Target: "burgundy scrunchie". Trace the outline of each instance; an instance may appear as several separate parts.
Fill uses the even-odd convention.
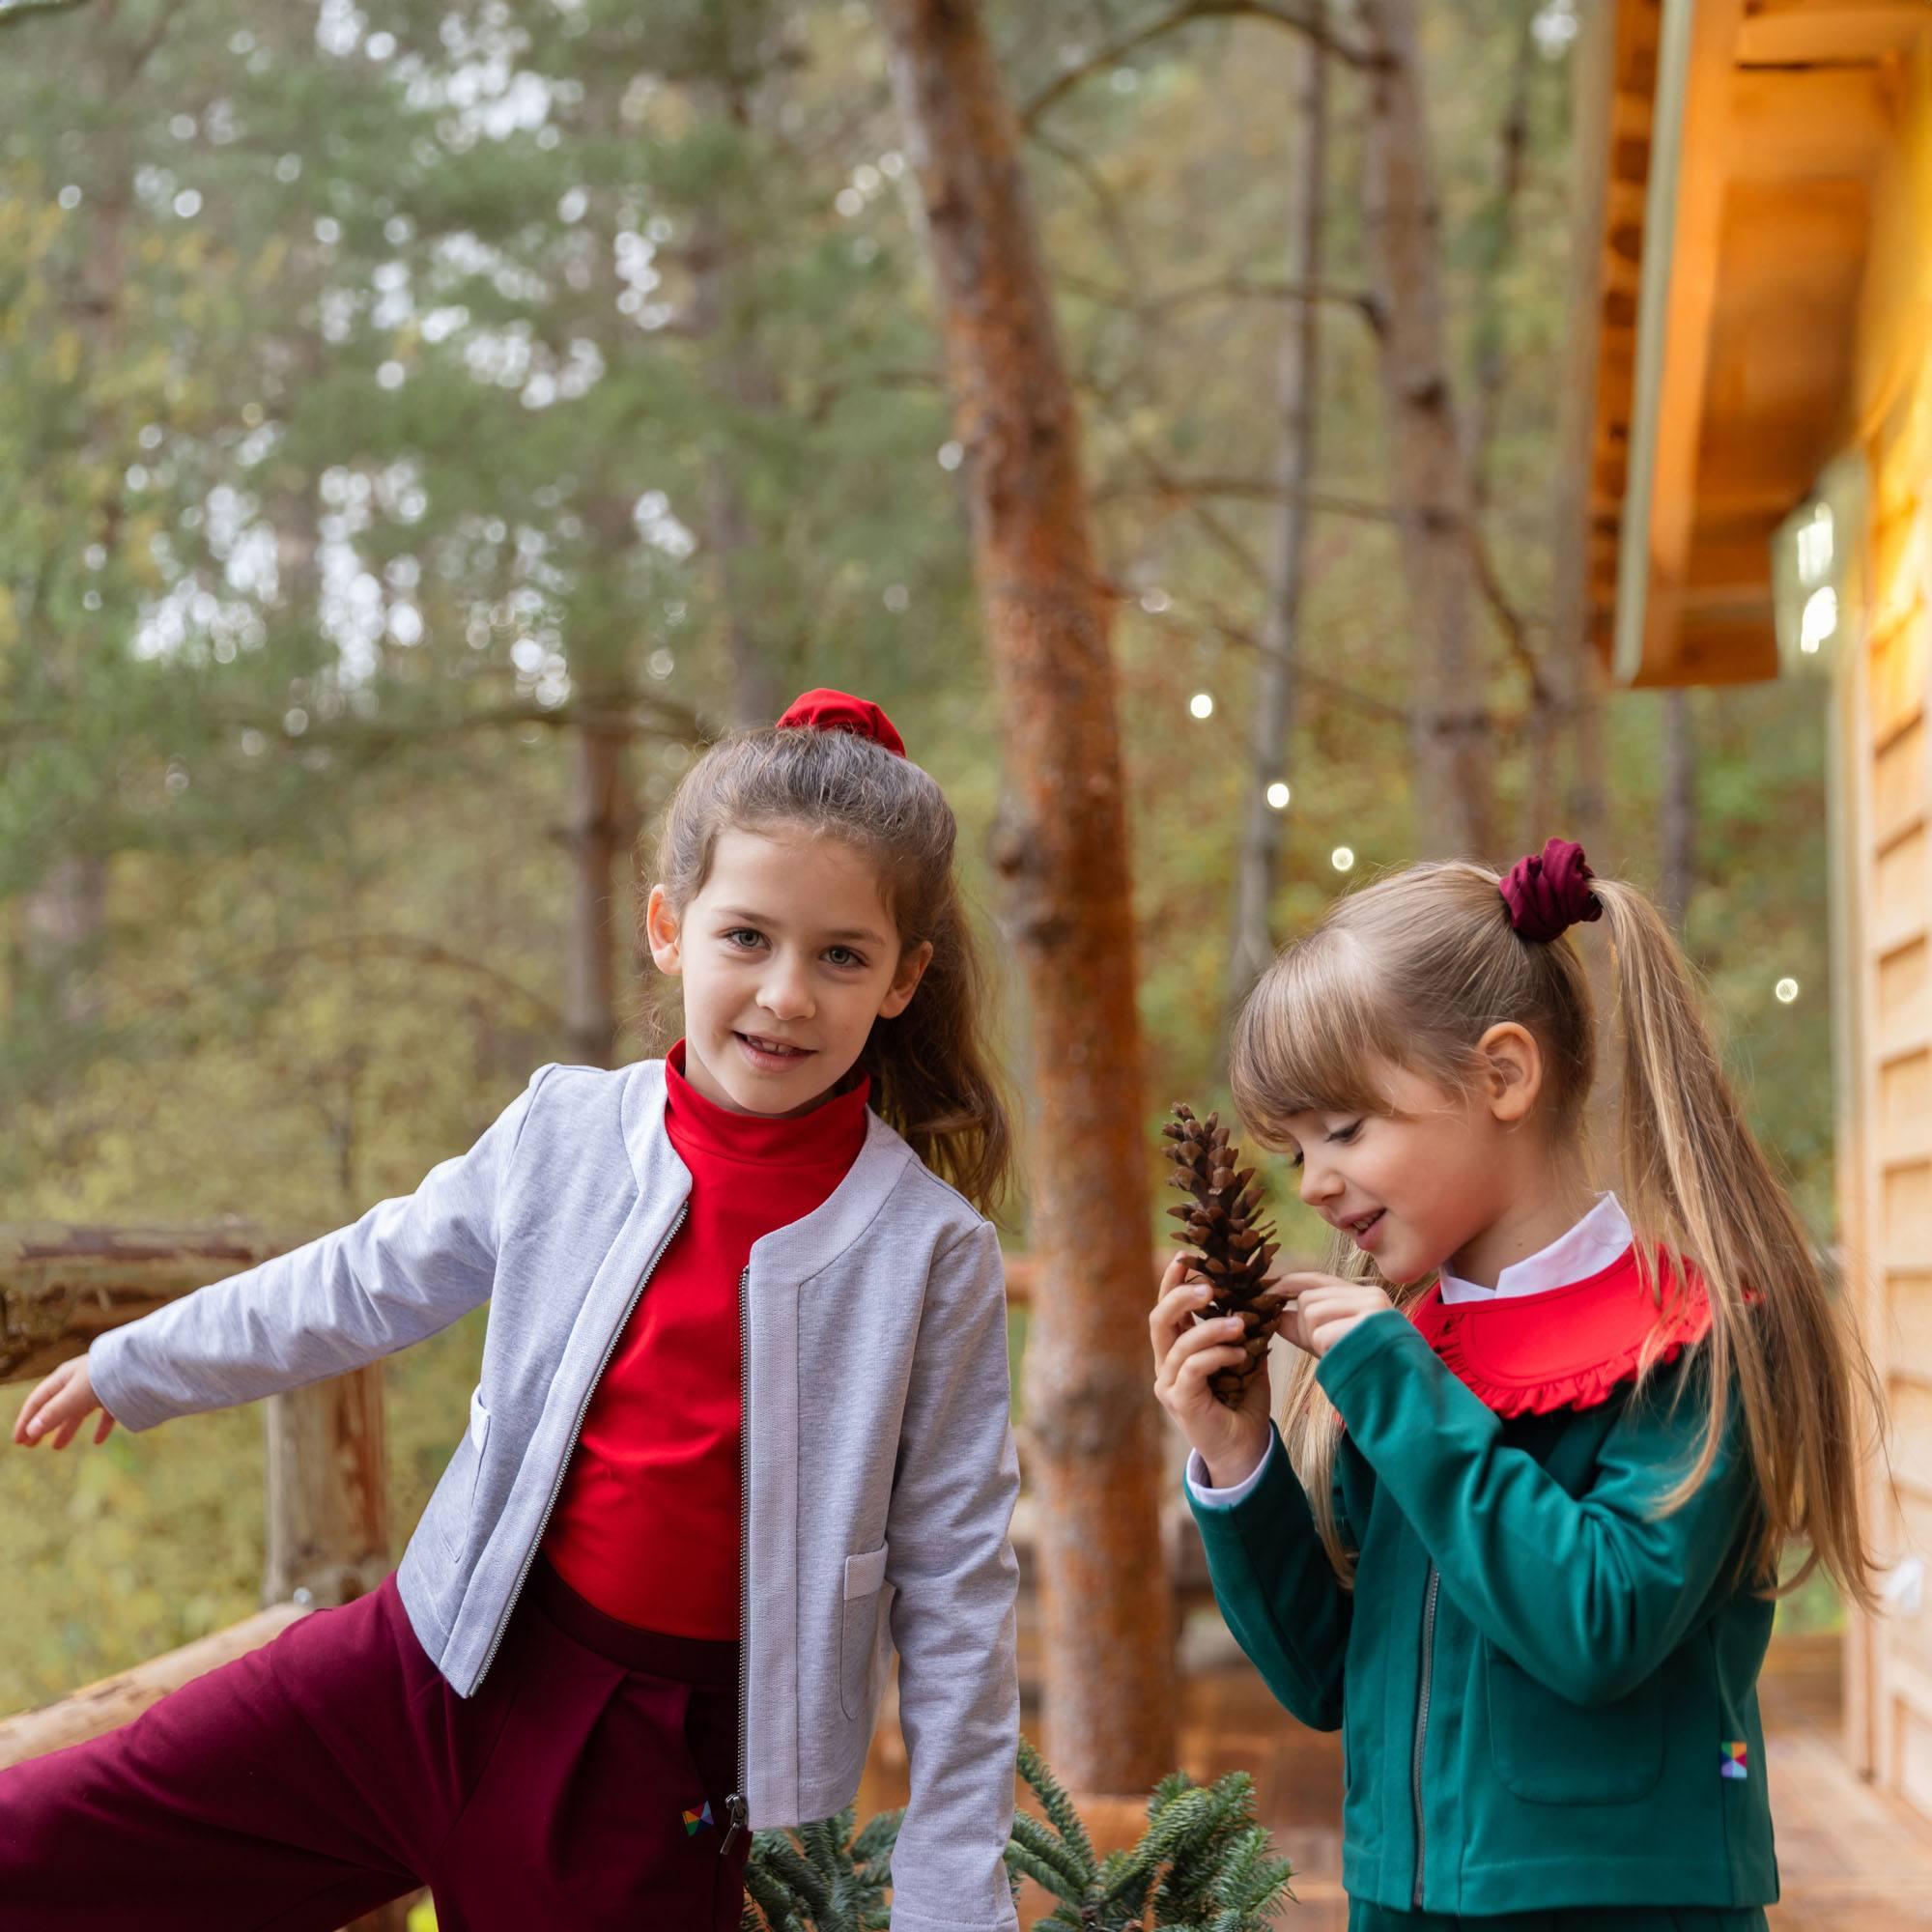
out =
[[[821,687],[799,696],[776,723],[780,728],[804,727],[842,730],[878,744],[895,754],[904,758],[906,749],[896,729],[879,705],[841,692]]]
[[[1543,943],[1553,941],[1572,923],[1596,921],[1603,916],[1603,906],[1589,888],[1593,875],[1579,844],[1552,837],[1540,855],[1529,855],[1518,861],[1498,886],[1515,931],[1525,940]]]

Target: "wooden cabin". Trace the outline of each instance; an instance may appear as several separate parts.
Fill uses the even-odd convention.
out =
[[[1777,676],[1815,680],[1828,753],[1843,1282],[1859,1302],[1889,1401],[1897,1503],[1873,1475],[1871,1502],[1888,1569],[1886,1614],[1853,1617],[1844,1652],[1847,1748],[1866,1775],[1932,1817],[1932,1596],[1920,1568],[1932,1550],[1932,766],[1927,759],[1927,657],[1932,597],[1932,7],[1919,0],[1604,0],[1580,53],[1579,115],[1603,172],[1585,177],[1586,216],[1597,242],[1581,282],[1596,351],[1582,603],[1603,662],[1616,686],[1715,685]]]

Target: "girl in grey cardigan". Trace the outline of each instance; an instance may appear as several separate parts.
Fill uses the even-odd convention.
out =
[[[644,926],[657,964],[682,979],[688,1037],[670,1058],[614,1070],[545,1066],[469,1151],[340,1231],[106,1335],[29,1396],[14,1439],[65,1444],[98,1408],[97,1436],[306,1384],[395,1351],[490,1299],[482,1376],[467,1429],[393,1577],[368,1599],[304,1618],[270,1646],[174,1693],[121,1732],[0,1774],[0,1928],[331,1928],[424,1883],[444,1928],[737,1926],[748,1830],[832,1816],[854,1799],[894,1649],[911,1793],[894,1861],[895,1932],[1009,1932],[1017,1925],[1005,1868],[1018,1718],[1009,1519],[1016,1493],[1000,1251],[984,1213],[1007,1171],[1009,1133],[980,1038],[980,978],[952,875],[953,815],[876,705],[818,691],[771,727],[727,738],[695,765],[669,807]]]

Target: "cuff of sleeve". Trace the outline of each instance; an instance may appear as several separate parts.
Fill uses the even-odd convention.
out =
[[[1206,1463],[1197,1449],[1190,1453],[1184,1478],[1187,1493],[1193,1502],[1205,1508],[1215,1509],[1233,1508],[1252,1494],[1262,1482],[1275,1452],[1275,1439],[1272,1430],[1262,1458],[1252,1472],[1238,1484],[1221,1488],[1210,1486]]]
[[[1374,1377],[1390,1352],[1405,1346],[1403,1337],[1409,1337],[1428,1353],[1432,1353],[1408,1318],[1396,1309],[1377,1312],[1356,1324],[1325,1352],[1317,1368],[1316,1381],[1348,1422],[1347,1393],[1351,1383],[1359,1386],[1363,1376]]]
[[[88,1374],[98,1400],[123,1429],[138,1434],[168,1418],[159,1406],[143,1401],[134,1389],[128,1385],[121,1372],[127,1350],[125,1329],[115,1329],[95,1338],[87,1352]]]

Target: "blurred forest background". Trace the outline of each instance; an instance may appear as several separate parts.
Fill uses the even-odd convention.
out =
[[[854,0],[331,0],[269,9],[229,0],[56,0],[0,25],[0,1219],[335,1226],[467,1145],[539,1063],[647,1052],[648,964],[583,895],[585,872],[643,834],[697,742],[822,682],[876,697],[958,809],[965,867],[990,931],[999,912],[986,856],[1003,781],[924,236],[877,18]],[[1297,183],[1294,5],[1005,0],[989,8],[1079,406],[1095,528],[1113,593],[1140,953],[1149,1159],[1168,1101],[1217,1099],[1231,921],[1281,488],[1277,372],[1299,303],[1289,264]],[[1562,830],[1536,777],[1549,624],[1570,313],[1570,75],[1578,23],[1564,0],[1441,0],[1423,9],[1423,88],[1442,210],[1440,263],[1460,420],[1492,576],[1471,701],[1488,709],[1502,859]],[[1771,685],[1722,695],[1598,696],[1606,788],[1592,862],[1658,888],[1680,920],[1757,1122],[1822,1243],[1833,1238],[1821,719],[1811,693]],[[1362,86],[1335,63],[1323,182],[1315,456],[1271,934],[1290,937],[1362,876],[1413,856],[1408,639],[1362,213]],[[245,1615],[261,1583],[261,1422],[244,1410],[63,1455],[0,1452],[0,1712],[37,1701]],[[391,1365],[388,1410],[398,1531],[412,1523],[462,1424],[481,1317]],[[1009,1065],[1026,1065],[1017,984],[1006,1003]]]

